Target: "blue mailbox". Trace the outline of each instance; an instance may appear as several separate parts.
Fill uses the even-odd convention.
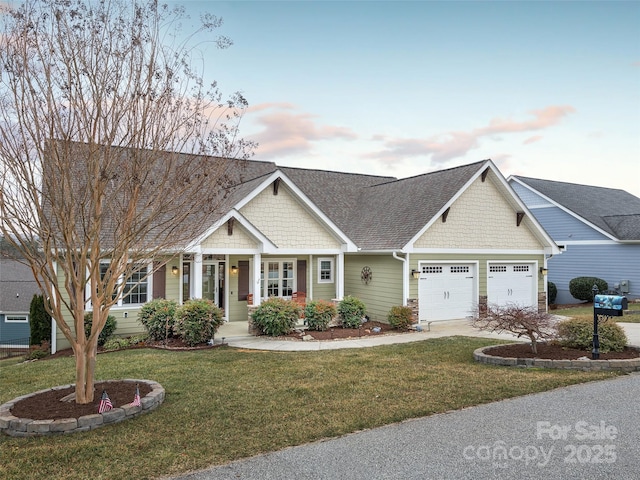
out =
[[[623,311],[628,309],[628,302],[626,297],[614,295],[595,295],[594,300],[594,310],[596,314],[599,314],[611,316],[623,316]]]

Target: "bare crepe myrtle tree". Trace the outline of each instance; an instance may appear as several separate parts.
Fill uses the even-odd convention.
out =
[[[231,44],[228,38],[214,34],[222,22],[212,15],[202,15],[200,27],[191,36],[181,37],[180,25],[185,19],[185,12],[145,0],[27,0],[12,8],[4,6],[1,15],[0,49],[0,233],[15,246],[22,260],[30,266],[47,300],[46,307],[70,343],[76,358],[76,403],[93,402],[97,340],[112,307],[211,225],[209,220],[226,196],[255,145],[237,137],[239,123],[247,103],[240,93],[223,100],[215,84],[206,86],[197,68],[199,51],[191,46],[199,35],[206,34],[206,40],[223,49]],[[87,308],[94,310],[90,336],[85,336],[84,315]]]
[[[531,343],[532,352],[537,354],[537,341],[553,339],[557,336],[556,323],[551,315],[545,312],[540,312],[534,307],[510,303],[505,305],[488,305],[486,309],[475,314],[472,320],[472,326],[481,330],[496,333],[510,332],[519,337],[528,337]]]

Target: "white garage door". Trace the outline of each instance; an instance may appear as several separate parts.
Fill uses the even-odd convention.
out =
[[[419,315],[420,321],[430,321],[456,319],[471,316],[476,302],[475,294],[476,274],[474,264],[426,264],[421,266],[418,291]]]
[[[487,287],[488,305],[499,305],[516,304],[520,306],[537,306],[535,264],[505,263],[490,263],[489,268]]]

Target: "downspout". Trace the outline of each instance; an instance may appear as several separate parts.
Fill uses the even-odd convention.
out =
[[[402,281],[403,291],[402,306],[407,306],[407,301],[409,294],[409,286],[408,282],[409,274],[408,270],[409,266],[408,263],[407,258],[399,257],[394,250],[392,253],[393,258],[402,262],[403,262],[403,266]]]

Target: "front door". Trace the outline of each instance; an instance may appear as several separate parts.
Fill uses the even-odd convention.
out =
[[[202,267],[202,297],[211,301],[218,305],[218,287],[217,268],[217,264],[212,263],[210,264],[204,263]]]

